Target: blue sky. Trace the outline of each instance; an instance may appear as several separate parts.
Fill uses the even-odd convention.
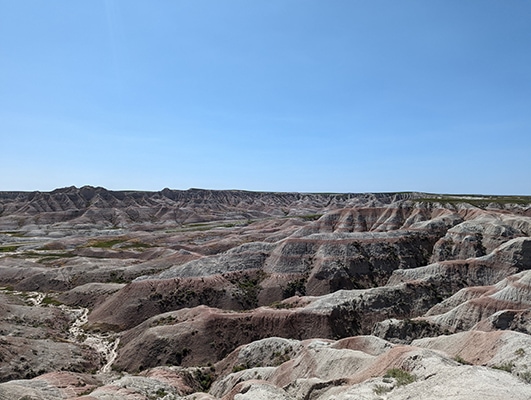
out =
[[[153,190],[198,188],[314,192],[354,192],[421,191],[445,193],[531,194],[531,2],[522,0],[373,0],[208,0],[126,0],[56,1],[0,0],[0,190],[52,190],[57,187],[91,185],[117,189]]]

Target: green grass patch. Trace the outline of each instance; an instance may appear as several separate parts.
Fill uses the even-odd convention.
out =
[[[0,252],[13,252],[17,251],[20,246],[21,245],[8,245],[6,246],[0,246]]]
[[[309,214],[307,215],[303,215],[298,218],[300,218],[306,221],[313,221],[317,220],[323,216],[323,214]]]
[[[402,369],[398,368],[392,368],[394,369],[389,369],[384,376],[384,378],[393,378],[397,381],[397,386],[401,386],[406,385],[412,383],[416,381],[416,376]]]
[[[56,299],[50,296],[45,296],[42,301],[42,304],[45,305],[59,306],[60,305],[64,303],[62,303]]]
[[[116,245],[124,242],[124,240],[122,239],[110,239],[108,240],[90,241],[85,247],[101,248],[106,249],[111,248]]]

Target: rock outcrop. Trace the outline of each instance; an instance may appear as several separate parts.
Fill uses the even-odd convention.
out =
[[[91,187],[70,187],[47,193],[0,192],[0,399],[24,399],[210,399],[428,399],[531,398],[530,346],[531,322],[531,197],[455,196],[412,193],[356,194],[313,194],[199,190],[147,192],[115,191]]]

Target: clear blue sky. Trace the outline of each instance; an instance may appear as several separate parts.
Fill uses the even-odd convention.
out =
[[[314,192],[424,191],[446,193],[531,194],[531,2],[523,0],[318,0],[165,0],[147,1],[125,0],[56,1],[0,0],[0,190],[49,190],[70,185],[149,190],[198,188]]]

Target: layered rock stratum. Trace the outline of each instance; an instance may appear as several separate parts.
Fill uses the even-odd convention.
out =
[[[440,195],[421,193],[328,194],[164,189],[160,192],[114,191],[87,186],[58,189],[52,192],[0,192],[0,399],[166,399],[313,399],[531,399],[531,197],[519,196]]]

